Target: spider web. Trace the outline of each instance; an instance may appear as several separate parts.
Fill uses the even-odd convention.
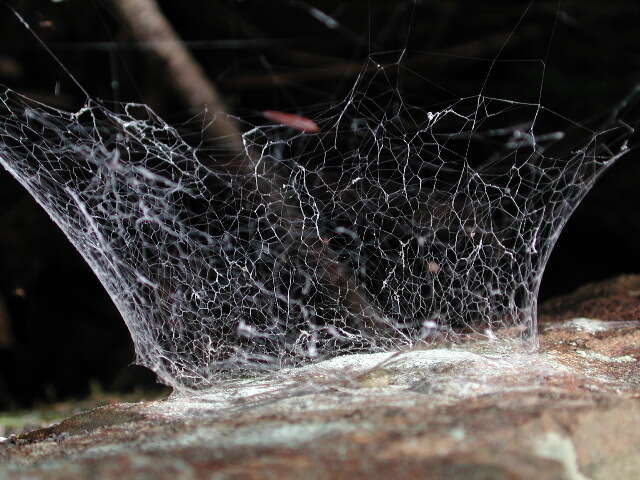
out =
[[[296,366],[347,353],[391,351],[417,345],[440,345],[476,337],[536,346],[536,301],[544,267],[563,225],[601,173],[628,150],[626,140],[634,130],[620,118],[629,97],[595,130],[575,124],[537,104],[476,95],[426,109],[405,104],[390,69],[371,60],[344,101],[308,112],[320,129],[308,134],[280,124],[250,126],[243,135],[245,169],[233,168],[239,161],[194,145],[145,105],[124,103],[119,114],[92,100],[73,114],[38,103],[8,89],[0,97],[0,162],[49,213],[93,269],[120,311],[132,335],[139,363],[155,371],[161,381],[178,389],[209,387],[227,374]]]

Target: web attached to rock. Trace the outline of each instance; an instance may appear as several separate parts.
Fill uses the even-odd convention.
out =
[[[536,299],[546,261],[562,227],[599,175],[628,149],[624,140],[632,132],[615,110],[597,131],[573,124],[539,105],[477,95],[427,109],[405,105],[397,87],[370,91],[371,79],[364,74],[342,102],[310,113],[319,131],[305,132],[277,124],[248,127],[243,136],[244,151],[231,158],[193,145],[144,105],[126,104],[119,114],[92,100],[77,113],[55,110],[7,89],[0,98],[0,163],[28,190],[61,228],[90,265],[118,307],[131,333],[139,362],[156,372],[162,382],[180,389],[209,387],[230,372],[260,371],[300,365],[346,353],[390,351],[418,344],[431,345],[474,338],[503,339],[536,346]],[[379,81],[385,67],[376,67]]]

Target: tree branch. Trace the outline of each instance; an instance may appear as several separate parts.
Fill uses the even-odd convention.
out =
[[[11,329],[11,321],[6,305],[2,296],[0,294],[0,347],[10,347],[13,343],[13,337]]]
[[[137,40],[143,43],[163,62],[167,78],[184,98],[189,105],[195,109],[205,108],[214,114],[208,129],[208,138],[226,142],[230,151],[237,154],[240,162],[248,160],[245,155],[241,132],[233,119],[227,115],[225,106],[216,88],[179,37],[177,33],[166,19],[155,0],[112,0],[115,6]]]
[[[327,80],[356,75],[367,72],[375,72],[380,67],[373,63],[363,63],[343,61],[312,68],[279,73],[257,74],[253,73],[230,76],[222,83],[232,89],[263,89],[274,85],[281,86],[297,85],[316,81]],[[440,67],[445,66],[451,68],[451,58],[478,58],[489,57],[504,44],[511,31],[506,31],[489,35],[482,39],[470,41],[428,54],[424,54],[404,61],[403,66],[412,69],[419,69]],[[539,30],[534,27],[520,29],[518,41],[527,41],[539,34]],[[384,64],[384,68],[396,64]]]

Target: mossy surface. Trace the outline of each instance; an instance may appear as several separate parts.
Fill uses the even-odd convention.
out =
[[[128,403],[161,399],[166,397],[171,393],[169,389],[152,392],[141,391],[129,393],[107,393],[95,388],[89,396],[81,399],[73,399],[47,404],[41,404],[32,409],[17,409],[0,411],[0,436],[19,435],[29,431],[46,427],[52,424],[58,423],[73,415],[102,406],[123,403]]]

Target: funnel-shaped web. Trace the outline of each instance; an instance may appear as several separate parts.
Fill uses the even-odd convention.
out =
[[[522,340],[536,346],[536,298],[545,264],[565,222],[599,175],[627,150],[625,138],[633,131],[613,112],[598,132],[575,125],[539,106],[476,95],[427,110],[406,106],[395,89],[371,96],[356,86],[342,103],[313,115],[321,130],[307,134],[282,125],[257,126],[244,133],[248,169],[232,168],[237,162],[191,145],[144,105],[128,104],[117,114],[92,101],[75,114],[53,109],[6,90],[0,98],[0,163],[35,197],[86,259],[118,307],[132,335],[139,362],[155,371],[163,382],[178,388],[198,388],[213,384],[224,372],[292,366],[348,352],[393,350],[414,344],[462,340],[469,335]]]

